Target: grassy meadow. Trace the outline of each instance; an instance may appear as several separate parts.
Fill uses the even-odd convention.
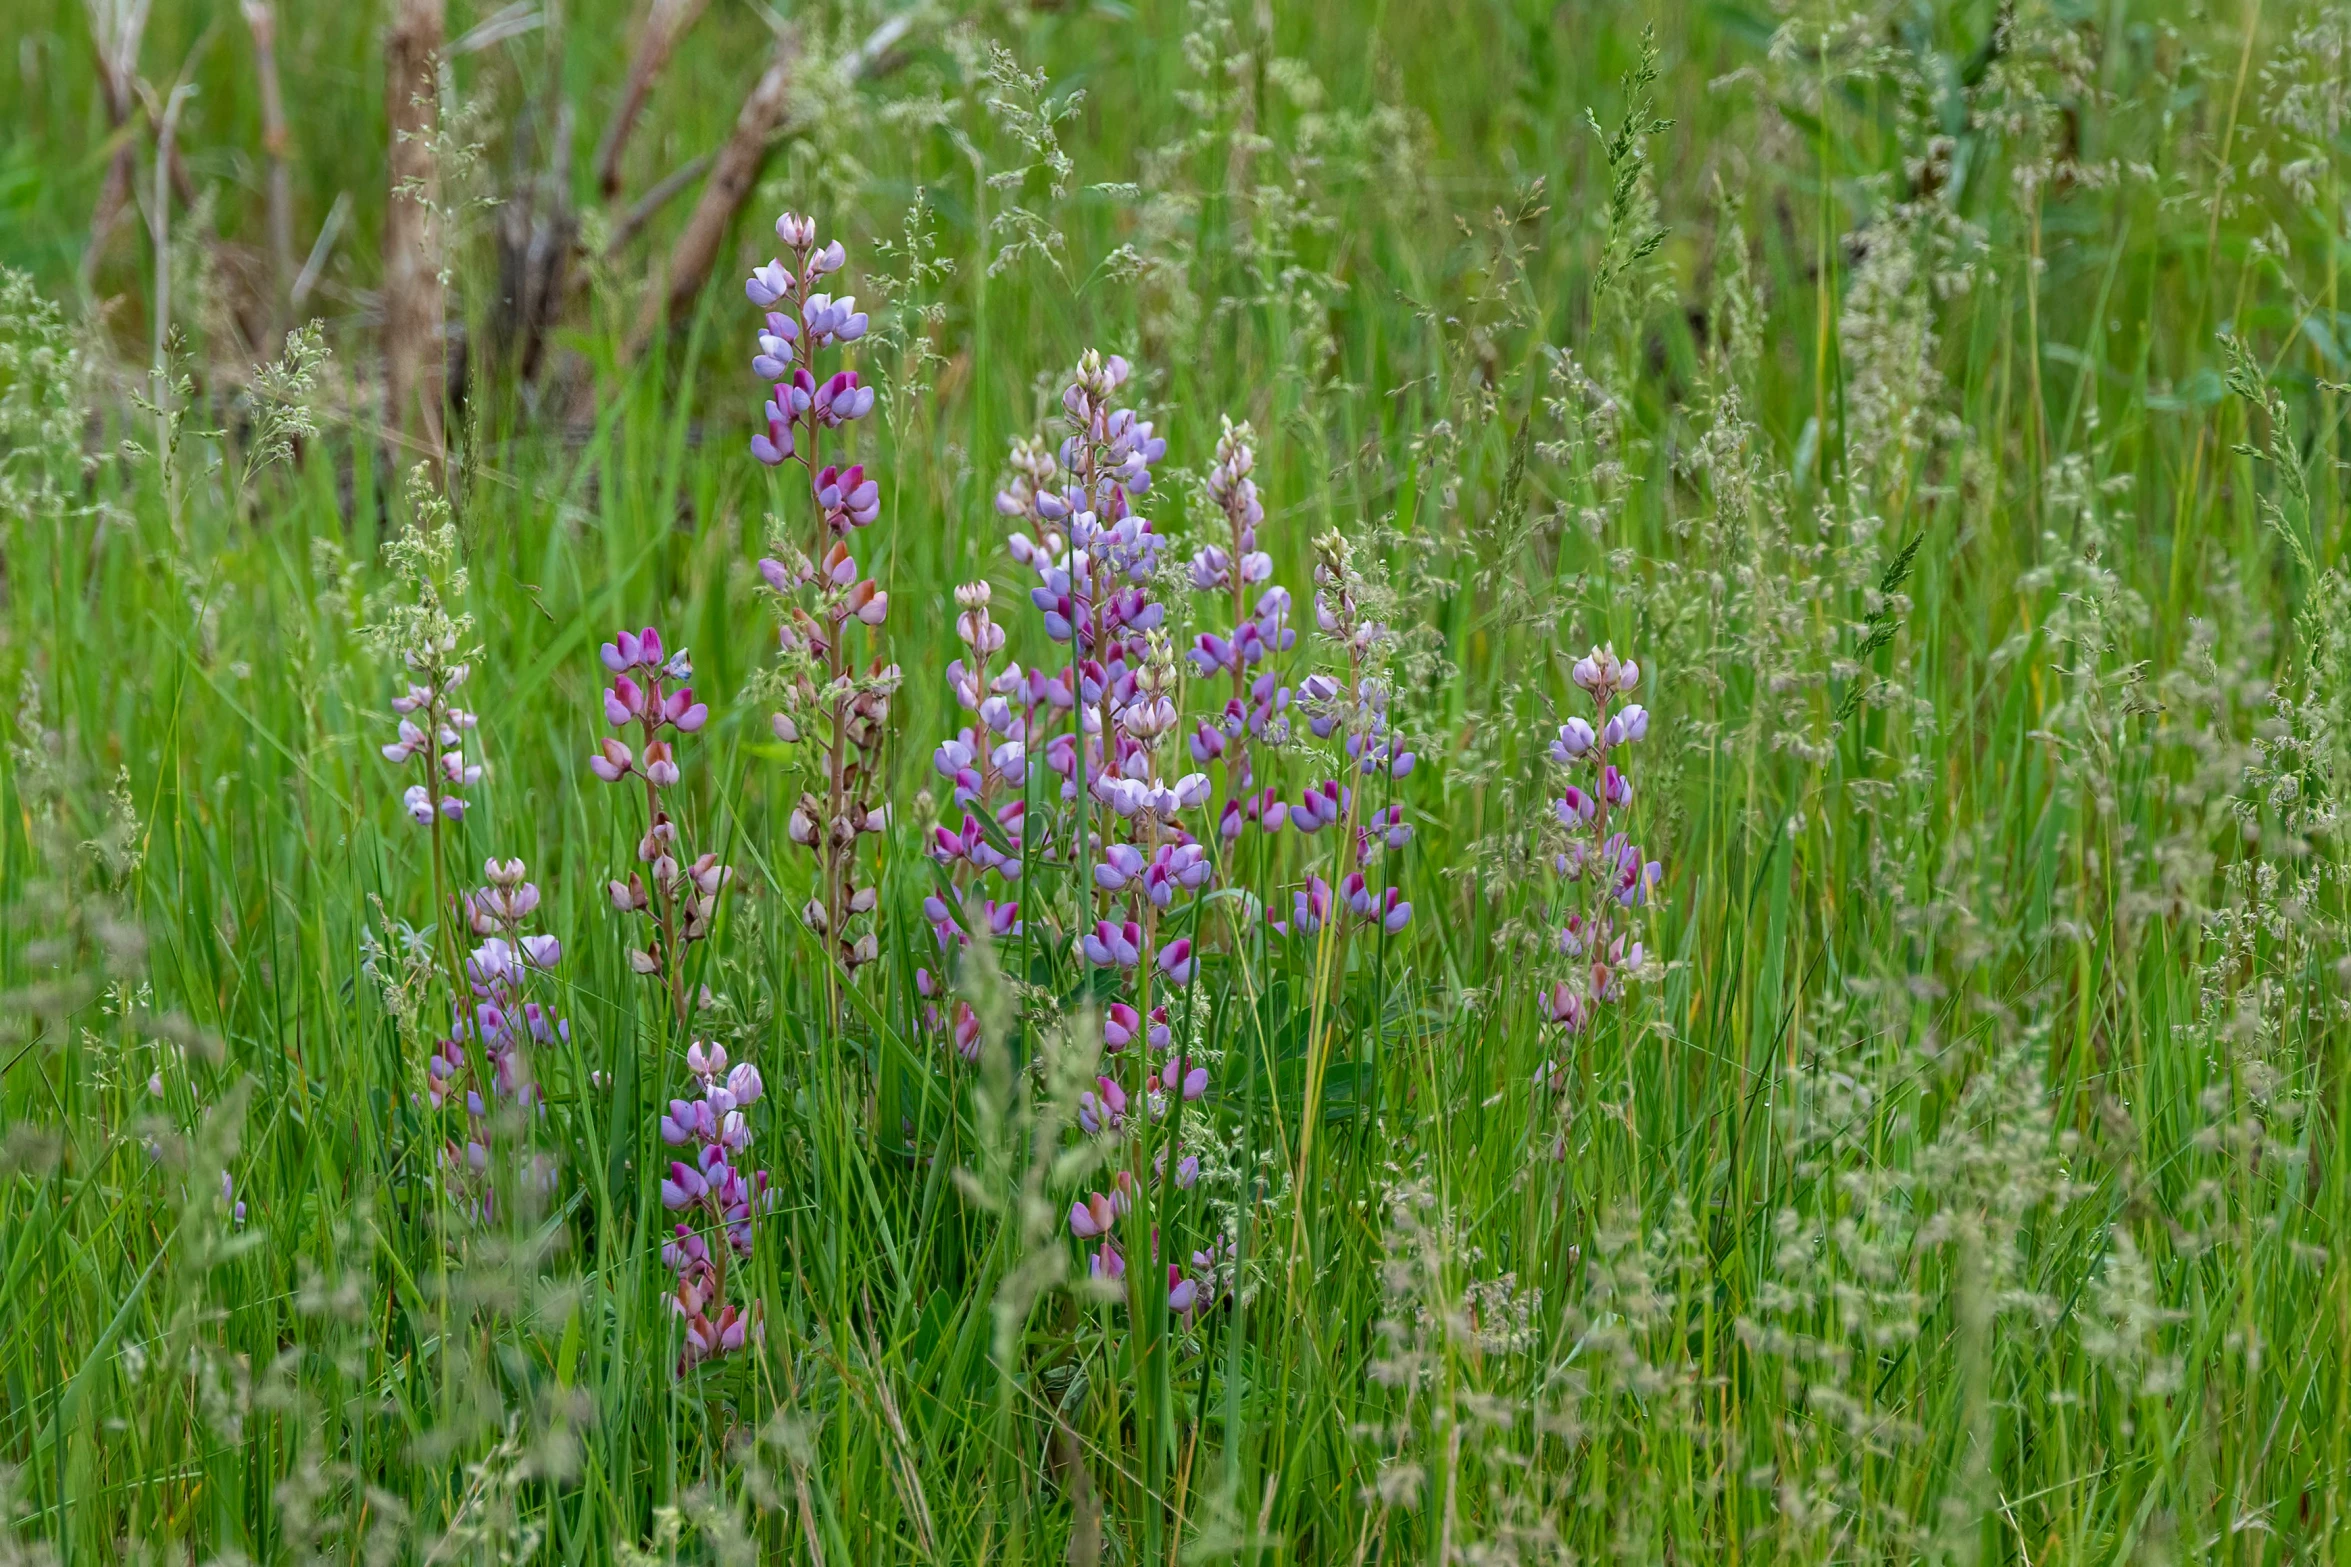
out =
[[[425,1],[11,0],[0,19],[0,1559],[0,1563],[2351,1563],[2351,619],[2342,465],[2351,448],[2351,10],[2310,0],[1660,0],[1652,7],[1517,0],[659,0],[679,38],[604,178],[644,0],[455,0],[421,77],[438,116],[400,142],[387,42]],[[767,466],[747,275],[779,251],[778,212],[841,244],[864,335],[793,316],[790,368],[856,369],[874,407]],[[689,231],[765,69],[783,90],[704,285],[675,289]],[[1056,641],[1030,591],[1064,547],[1123,585]],[[878,487],[836,508],[843,574],[801,458],[815,441]],[[1125,771],[1063,795],[1081,723]],[[387,391],[425,350],[446,357],[444,394]],[[438,248],[405,252],[399,202],[429,207]]]

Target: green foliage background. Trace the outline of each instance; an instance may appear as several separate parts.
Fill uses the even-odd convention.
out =
[[[2351,1506],[2351,1197],[2342,828],[2351,585],[2341,576],[2350,13],[2325,4],[1654,8],[1430,0],[925,9],[884,71],[854,88],[828,69],[882,18],[853,4],[795,8],[804,64],[793,129],[691,327],[627,363],[620,346],[683,203],[590,270],[546,378],[470,377],[447,472],[482,647],[472,690],[492,771],[459,862],[519,853],[548,892],[573,1043],[545,1062],[553,1200],[467,1226],[437,1200],[423,1048],[388,1007],[362,941],[434,917],[419,837],[377,748],[396,678],[363,629],[380,618],[380,548],[408,516],[403,453],[379,426],[371,328],[384,187],[383,7],[286,6],[296,228],[305,245],[348,193],[313,312],[332,355],[307,386],[255,375],[281,352],[262,233],[260,122],[236,9],[158,4],[141,68],[197,87],[182,125],[198,207],[175,215],[179,333],[159,414],[147,345],[152,257],[136,216],[84,268],[110,152],[89,21],[71,0],[18,0],[0,20],[0,676],[18,693],[0,763],[0,1560],[2345,1560]],[[1136,1377],[1121,1310],[1059,1274],[1082,1272],[1057,1214],[1078,1191],[1026,1139],[1054,1111],[1012,1066],[1049,1047],[1051,1024],[1025,1011],[985,1072],[956,1069],[914,1026],[929,750],[947,729],[952,584],[989,574],[1024,658],[1046,645],[1021,611],[991,500],[1007,441],[1040,427],[1082,348],[1139,366],[1140,401],[1172,443],[1154,518],[1190,534],[1221,414],[1258,431],[1276,577],[1304,595],[1310,539],[1344,530],[1375,564],[1402,637],[1399,713],[1422,758],[1408,937],[1356,951],[1302,1181],[1304,974],[1280,949],[1212,958],[1202,987],[1217,1158],[1180,1222],[1242,1246],[1242,1289]],[[741,694],[774,642],[753,591],[778,502],[744,455],[755,394],[735,279],[797,207],[850,243],[852,286],[888,299],[859,363],[886,390],[861,452],[885,477],[868,565],[888,584],[906,673],[884,881],[891,917],[869,1011],[843,1032],[792,913],[805,873],[780,852],[793,795],[760,709]],[[581,764],[600,731],[595,646],[624,624],[689,643],[716,717],[688,754],[698,826],[743,869],[705,975],[714,1029],[771,1084],[757,1145],[786,1202],[763,1237],[761,1353],[682,1383],[652,1235],[652,1105],[683,1080],[599,890],[634,838]],[[1666,882],[1636,998],[1571,1046],[1540,1021],[1558,891],[1549,871],[1550,733],[1574,709],[1568,664],[1611,640],[1648,670],[1641,828]],[[492,310],[490,204],[542,156],[561,100],[574,107],[576,193],[624,67],[631,8],[545,0],[538,27],[450,62],[453,298],[470,341]],[[714,5],[658,87],[629,168],[635,191],[720,139],[771,37],[759,7]],[[1250,871],[1284,907],[1306,849],[1288,839]]]

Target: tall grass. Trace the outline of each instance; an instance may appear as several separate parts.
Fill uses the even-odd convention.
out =
[[[754,564],[790,500],[744,450],[734,285],[721,278],[688,330],[624,360],[655,238],[596,268],[559,348],[577,396],[475,376],[445,476],[480,714],[481,782],[446,859],[521,856],[567,949],[552,995],[569,1041],[535,1054],[545,1114],[496,1117],[500,1165],[488,1219],[442,1160],[424,1059],[448,1005],[429,841],[380,755],[401,676],[370,632],[404,592],[382,550],[432,494],[372,413],[370,299],[383,176],[378,17],[368,7],[287,8],[296,205],[305,236],[353,192],[355,220],[327,271],[324,368],[259,377],[236,263],[263,233],[256,110],[233,6],[157,6],[143,57],[167,87],[187,58],[196,90],[179,132],[205,198],[168,291],[184,324],[160,401],[150,391],[150,258],[128,226],[75,297],[83,230],[110,148],[78,7],[34,0],[3,26],[22,69],[0,86],[0,1561],[2342,1560],[2351,1535],[2351,1113],[2340,793],[2351,731],[2351,585],[2341,573],[2347,16],[2326,6],[1135,5],[926,12],[893,75],[830,95],[820,63],[875,18],[855,7],[798,12],[814,113],[771,162],[756,211],[818,214],[887,296],[858,363],[884,389],[858,454],[884,475],[883,518],[859,549],[889,589],[893,714],[880,962],[845,982],[801,923],[811,875],[783,825],[799,796],[752,687],[775,658]],[[1179,1006],[1214,1083],[1196,1188],[1154,1197],[1170,1250],[1231,1246],[1233,1284],[1190,1319],[1091,1287],[1063,1216],[1106,1176],[1072,1122],[1102,996],[1031,909],[1030,927],[960,965],[985,1030],[976,1064],[927,1029],[916,968],[946,972],[921,915],[927,826],[957,819],[930,749],[954,728],[952,587],[984,576],[1023,663],[1065,661],[1027,611],[993,503],[1008,442],[1046,428],[1069,369],[1090,346],[1138,366],[1132,397],[1171,442],[1147,503],[1184,546],[1223,522],[1203,491],[1221,415],[1256,430],[1276,580],[1307,601],[1315,539],[1336,530],[1395,634],[1393,715],[1422,765],[1400,785],[1415,920],[1350,946],[1269,936],[1329,839],[1246,837]],[[624,626],[687,643],[712,712],[680,787],[698,840],[738,867],[713,940],[695,951],[696,1035],[759,1063],[756,1151],[778,1183],[745,1279],[765,1340],[681,1377],[654,1181],[687,1035],[631,971],[603,885],[635,863],[637,826],[583,766],[603,730],[596,646]],[[1639,658],[1651,718],[1631,816],[1663,876],[1628,996],[1572,1035],[1546,1011],[1571,895],[1552,869],[1571,667],[1594,644]],[[580,167],[617,87],[626,9],[605,0],[452,63],[484,153],[450,172],[457,199],[491,195],[550,82],[580,103]],[[635,153],[645,183],[722,136],[767,26],[718,6],[680,50]],[[491,308],[486,225],[459,222],[453,294],[477,338]],[[1260,760],[1288,797],[1332,770],[1302,739]]]

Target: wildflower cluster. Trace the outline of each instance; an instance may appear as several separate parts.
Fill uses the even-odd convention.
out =
[[[1568,908],[1554,938],[1557,955],[1572,967],[1542,995],[1544,1014],[1573,1038],[1592,1022],[1598,1007],[1621,1000],[1628,980],[1644,965],[1645,947],[1631,926],[1633,912],[1647,905],[1661,879],[1661,864],[1644,858],[1641,848],[1617,822],[1633,801],[1633,784],[1623,765],[1625,749],[1647,737],[1651,715],[1641,705],[1624,700],[1638,687],[1642,673],[1636,661],[1618,658],[1612,646],[1594,649],[1572,666],[1572,679],[1593,701],[1593,715],[1568,717],[1550,748],[1550,759],[1580,781],[1567,784],[1553,806],[1557,826],[1563,837],[1552,859],[1555,871],[1569,887]],[[1547,1061],[1540,1076],[1557,1088],[1566,1085],[1565,1067]]]
[[[1198,1159],[1181,1154],[1180,1107],[1207,1094],[1211,1074],[1176,1042],[1164,998],[1194,981],[1198,913],[1217,880],[1217,863],[1203,840],[1213,807],[1208,773],[1180,770],[1168,744],[1181,728],[1181,671],[1165,628],[1166,608],[1151,596],[1165,542],[1136,507],[1167,447],[1151,422],[1114,402],[1131,375],[1125,359],[1088,352],[1062,396],[1065,434],[1056,451],[1037,441],[1014,447],[1014,476],[996,498],[1000,513],[1020,526],[1008,541],[1013,558],[1037,577],[1028,597],[1049,640],[1069,646],[1068,665],[1053,673],[991,664],[1005,644],[985,583],[959,589],[959,632],[969,656],[949,672],[959,703],[975,721],[938,749],[933,763],[967,813],[961,831],[939,828],[932,850],[963,905],[935,895],[925,908],[942,951],[961,947],[975,918],[999,938],[1024,931],[1019,899],[991,897],[990,877],[1015,891],[1029,853],[1066,868],[1069,905],[1048,915],[1054,941],[1078,964],[1111,982],[1102,1020],[1104,1050],[1114,1059],[1077,1105],[1081,1131],[1113,1142],[1124,1158],[1111,1195],[1096,1194],[1071,1211],[1072,1234],[1101,1242],[1089,1265],[1097,1277],[1124,1278],[1126,1261],[1114,1230],[1139,1179],[1172,1176],[1180,1188],[1197,1180]],[[1030,788],[1029,767],[1037,757],[1057,784],[1036,823],[1025,800],[997,803],[1008,791]],[[1171,1310],[1194,1310],[1203,1292],[1176,1269],[1169,1282]]]
[[[1110,1194],[1094,1192],[1072,1205],[1068,1219],[1072,1234],[1082,1240],[1102,1237],[1101,1245],[1087,1257],[1089,1278],[1114,1285],[1127,1279],[1126,1258],[1113,1242],[1113,1232],[1131,1211],[1133,1182],[1127,1171],[1118,1171]],[[1167,1310],[1181,1318],[1215,1304],[1231,1277],[1233,1250],[1228,1239],[1217,1237],[1205,1248],[1191,1250],[1189,1272],[1181,1263],[1164,1262]],[[1186,1158],[1189,1174],[1179,1165],[1178,1185],[1189,1186],[1197,1176],[1197,1158]],[[1155,1262],[1159,1256],[1161,1239],[1157,1226],[1151,1227],[1149,1241]]]
[[[662,1204],[678,1217],[661,1256],[678,1280],[670,1304],[685,1325],[677,1372],[682,1377],[697,1363],[739,1350],[759,1329],[756,1301],[744,1310],[728,1299],[727,1276],[730,1259],[747,1260],[752,1256],[756,1215],[772,1204],[767,1171],[747,1171],[743,1163],[752,1136],[744,1110],[764,1096],[764,1085],[757,1067],[747,1061],[731,1067],[723,1044],[694,1042],[687,1048],[686,1063],[702,1090],[700,1099],[673,1098],[659,1124],[663,1143],[691,1153],[670,1163],[659,1185]]]
[[[643,918],[649,929],[643,946],[630,949],[631,968],[663,985],[681,1029],[689,1016],[686,969],[690,947],[710,937],[721,891],[732,880],[733,870],[708,851],[691,859],[665,797],[680,781],[676,738],[705,728],[709,709],[693,697],[689,654],[667,652],[657,628],[622,633],[599,650],[613,681],[604,697],[605,718],[618,729],[636,729],[638,748],[608,736],[589,763],[605,783],[642,780],[646,826],[637,850],[643,870],[607,884],[616,911]],[[671,1304],[686,1326],[677,1372],[740,1348],[756,1323],[726,1298],[727,1258],[751,1255],[753,1209],[766,1201],[767,1175],[736,1168],[751,1138],[743,1110],[765,1092],[758,1070],[747,1062],[729,1070],[724,1046],[696,1042],[686,1049],[686,1064],[701,1084],[700,1100],[672,1099],[658,1129],[667,1146],[693,1149],[691,1157],[673,1161],[658,1183],[663,1206],[679,1217],[661,1255],[678,1278]],[[525,884],[499,904],[496,885],[477,898],[476,908],[491,919],[517,921],[535,899]],[[505,936],[524,968],[551,966],[557,952],[532,949],[530,937]],[[519,883],[520,866],[506,870]]]
[[[773,733],[784,745],[812,744],[811,781],[790,817],[789,837],[817,859],[817,889],[801,913],[845,968],[853,971],[878,957],[878,941],[868,922],[877,898],[871,883],[860,885],[855,847],[862,836],[881,832],[886,821],[879,780],[880,754],[899,671],[876,653],[860,671],[845,645],[852,624],[876,633],[887,621],[888,594],[862,574],[849,540],[880,517],[879,485],[863,466],[828,463],[824,442],[873,410],[875,393],[846,368],[820,381],[805,360],[820,350],[846,346],[866,336],[869,318],[850,297],[817,291],[823,280],[846,265],[840,242],[817,246],[814,219],[786,212],[775,228],[791,259],[770,259],[745,283],[749,299],[765,313],[751,368],[772,387],[751,454],[770,468],[797,462],[808,484],[812,527],[804,544],[778,538],[774,554],[760,562],[762,578],[781,604],[781,661],[771,677]]]
[[[639,633],[623,632],[600,648],[601,658],[613,681],[604,695],[604,716],[617,729],[638,731],[638,748],[611,736],[602,740],[588,765],[597,778],[615,785],[633,777],[642,781],[646,824],[636,854],[645,871],[607,885],[616,912],[644,917],[650,928],[643,945],[629,950],[631,969],[664,985],[680,1026],[688,1015],[686,972],[688,949],[710,935],[720,892],[733,875],[711,852],[689,859],[664,796],[680,782],[675,737],[700,732],[709,718],[707,706],[693,699],[690,657],[685,649],[667,655],[659,631],[649,626]]]

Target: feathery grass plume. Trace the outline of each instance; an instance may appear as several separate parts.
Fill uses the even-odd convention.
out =
[[[1591,288],[1596,319],[1622,311],[1625,326],[1635,325],[1646,304],[1636,283],[1637,272],[1658,252],[1668,232],[1656,219],[1656,196],[1648,146],[1650,139],[1672,128],[1673,121],[1656,115],[1654,89],[1659,77],[1660,54],[1653,26],[1644,29],[1637,59],[1619,83],[1624,105],[1615,131],[1606,131],[1588,108],[1585,115],[1591,132],[1603,142],[1603,158],[1608,177],[1608,195],[1604,210],[1603,245]]]
[[[2295,836],[2311,851],[2339,864],[2338,827],[2343,811],[2340,796],[2351,767],[2351,582],[2340,565],[2322,565],[2324,544],[2315,531],[2320,523],[2288,404],[2242,338],[2224,335],[2228,387],[2259,419],[2258,439],[2238,443],[2235,450],[2274,482],[2255,499],[2264,526],[2281,543],[2299,581],[2287,670],[2272,699],[2274,721],[2255,741],[2256,763],[2245,779],[2246,820],[2270,819],[2276,829]]]
[[[82,424],[86,415],[84,383],[91,367],[57,307],[41,295],[32,277],[13,268],[0,268],[0,514],[8,517],[11,531],[39,519],[53,523],[65,515],[71,486],[82,469]]]
[[[949,325],[946,292],[956,274],[956,259],[943,250],[938,214],[928,190],[919,190],[902,215],[899,237],[876,239],[875,254],[903,268],[902,272],[875,270],[868,273],[875,293],[893,306],[868,338],[874,351],[895,353],[896,371],[882,378],[881,415],[895,442],[911,443],[925,413],[937,415],[937,380],[952,364],[938,349]]]
[[[464,760],[464,736],[479,722],[476,714],[455,704],[455,691],[471,677],[475,627],[471,613],[463,607],[471,587],[451,509],[434,486],[423,464],[410,469],[407,491],[409,515],[402,531],[382,551],[400,586],[379,603],[368,636],[381,655],[398,661],[407,674],[407,689],[391,703],[399,721],[395,738],[381,748],[386,760],[402,768],[416,763],[422,780],[403,791],[402,806],[418,825],[432,827],[436,911],[447,908],[440,822],[461,822],[469,804],[454,791],[480,782],[483,765]]]
[[[165,1118],[148,1131],[149,1157],[165,1186],[157,1206],[173,1216],[166,1247],[170,1265],[158,1282],[162,1297],[151,1334],[120,1342],[121,1367],[148,1419],[192,1419],[213,1441],[239,1446],[253,1405],[252,1366],[227,1329],[249,1280],[242,1260],[265,1243],[262,1226],[248,1229],[248,1206],[235,1195],[234,1167],[254,1085],[246,1079],[235,1083],[183,1130]],[[174,1543],[181,1529],[167,1512],[157,1519],[163,1538],[131,1544],[164,1547]],[[252,1215],[265,1227],[272,1216]]]
[[[94,1113],[88,1128],[51,1127],[60,1133],[121,1128],[145,1102],[169,1098],[192,1105],[213,1088],[225,1054],[220,1039],[179,1012],[159,1009],[149,977],[149,935],[139,906],[149,838],[124,773],[103,793],[89,779],[76,733],[49,721],[42,689],[27,670],[8,720],[7,771],[24,833],[7,922],[13,933],[0,992],[0,1048],[48,1086],[43,1098],[52,1112],[83,1103]],[[97,1104],[84,1097],[103,1090]]]
[[[314,400],[318,392],[320,373],[332,360],[321,321],[315,320],[288,333],[279,359],[256,367],[245,390],[250,424],[245,434],[246,456],[236,483],[240,506],[250,506],[254,482],[265,468],[291,462],[302,444],[316,440],[321,432]]]
[[[1536,1374],[1544,1305],[1540,1290],[1528,1290],[1512,1273],[1482,1274],[1484,1256],[1420,1171],[1391,1171],[1381,1193],[1381,1295],[1366,1379],[1375,1390],[1348,1438],[1375,1454],[1357,1494],[1367,1548],[1376,1532],[1381,1552],[1448,1560],[1567,1560],[1558,1523],[1573,1493],[1538,1459],[1546,1442],[1583,1436],[1558,1409],[1552,1377]]]
[[[990,276],[1005,272],[1024,256],[1038,256],[1067,278],[1067,241],[1054,210],[1069,197],[1076,163],[1062,147],[1057,127],[1077,114],[1085,97],[1083,90],[1069,90],[1056,97],[1046,73],[1024,69],[1017,56],[1000,43],[989,43],[982,70],[990,90],[984,102],[989,115],[1027,152],[1030,162],[988,175],[989,190],[1010,194],[990,219],[991,238],[1001,241],[987,268]],[[1041,181],[1044,212],[1028,204],[1039,199],[1029,188]]]
[[[271,1493],[287,1558],[305,1567],[355,1559],[372,1567],[387,1567],[403,1550],[411,1517],[405,1504],[354,1458],[364,1447],[344,1449],[337,1440],[355,1424],[364,1429],[367,1416],[360,1394],[371,1357],[380,1351],[382,1315],[375,1300],[373,1210],[365,1203],[333,1224],[327,1245],[300,1256],[291,1339],[255,1379],[254,1409],[298,1424],[303,1436],[288,1472]]]

